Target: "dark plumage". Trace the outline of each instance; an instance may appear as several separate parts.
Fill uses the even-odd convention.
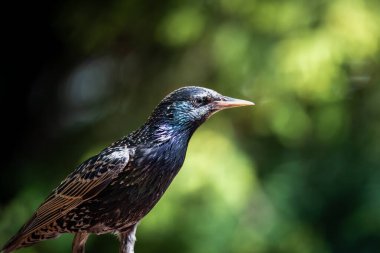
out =
[[[84,162],[57,187],[37,210],[33,216],[5,246],[2,250],[7,253],[22,247],[29,246],[40,241],[56,237],[63,233],[75,233],[73,244],[73,252],[84,252],[84,246],[89,233],[101,234],[106,233],[114,233],[119,236],[121,243],[121,253],[133,252],[137,224],[158,202],[181,167],[184,161],[188,143],[195,130],[209,117],[214,113],[225,108],[250,105],[254,105],[251,102],[229,98],[209,89],[198,87],[185,87],[172,92],[161,101],[147,121],[142,127],[104,149],[97,155]]]

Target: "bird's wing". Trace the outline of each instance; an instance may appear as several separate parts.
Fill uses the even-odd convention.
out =
[[[104,189],[126,166],[129,160],[129,151],[127,147],[112,147],[104,150],[96,156],[91,158],[82,164],[61,183],[58,187],[37,210],[32,218],[23,228],[21,232],[23,235],[30,233],[48,225],[63,216],[86,200],[91,199]]]

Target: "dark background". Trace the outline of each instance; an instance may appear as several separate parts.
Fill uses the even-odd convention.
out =
[[[230,1],[62,1],[44,2],[14,2],[2,6],[2,92],[2,161],[0,183],[0,244],[5,243],[29,217],[55,186],[82,161],[142,124],[156,104],[169,92],[184,85],[198,85],[212,88],[224,94],[257,102],[255,107],[232,110],[215,115],[192,138],[184,167],[162,200],[140,225],[138,232],[137,252],[367,252],[380,252],[380,81],[379,70],[380,6],[377,1],[252,1],[248,0]],[[59,239],[42,243],[19,252],[70,252],[71,235],[64,235]],[[117,252],[117,241],[111,236],[93,236],[88,245],[88,252]]]

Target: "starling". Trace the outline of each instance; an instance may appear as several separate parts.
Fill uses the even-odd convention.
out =
[[[133,253],[136,229],[139,222],[155,205],[163,195],[183,164],[189,140],[196,129],[213,114],[223,109],[242,106],[255,105],[251,102],[227,97],[207,88],[191,86],[177,89],[165,97],[154,110],[144,125],[127,136],[115,142],[77,167],[47,198],[36,211],[32,217],[4,247],[1,251],[8,253],[20,248],[32,245],[40,241],[57,237],[63,233],[75,233],[71,252],[83,253],[86,241],[90,233],[98,234],[111,233],[116,234],[120,241],[120,253]]]

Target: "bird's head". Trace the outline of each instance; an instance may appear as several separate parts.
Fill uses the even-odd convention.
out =
[[[224,109],[243,106],[254,105],[254,103],[244,100],[237,99],[221,95],[215,91],[206,88],[193,86],[187,86],[173,91],[162,100],[153,112],[150,119],[156,121],[163,123],[169,126],[175,126],[179,128],[196,128],[212,115],[217,112]]]

